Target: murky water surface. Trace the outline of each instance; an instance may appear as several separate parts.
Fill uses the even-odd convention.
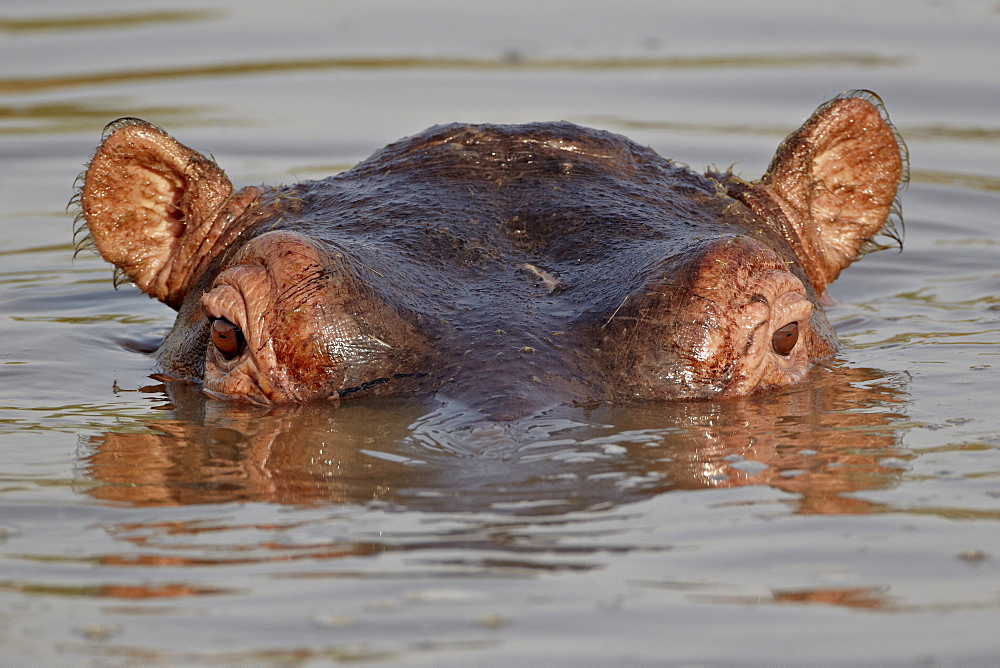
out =
[[[0,652],[4,664],[318,664],[354,661],[440,665],[780,664],[987,665],[1000,661],[1000,8],[995,2],[662,3],[448,2],[9,2],[0,11]],[[147,355],[172,323],[172,312],[129,287],[113,290],[109,267],[87,252],[73,259],[72,216],[63,210],[106,121],[125,115],[145,117],[216,158],[238,184],[289,182],[342,170],[386,143],[438,122],[568,120],[621,132],[696,167],[733,164],[748,178],[760,175],[778,141],[824,99],[856,87],[880,93],[911,150],[913,180],[904,195],[906,249],[867,256],[835,283],[830,317],[846,343],[842,355],[790,392],[723,403],[571,409],[506,424],[475,423],[459,407],[413,402],[345,405],[341,410],[235,408],[153,380]]]

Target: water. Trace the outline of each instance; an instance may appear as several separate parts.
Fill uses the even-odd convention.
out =
[[[441,665],[777,664],[990,665],[1000,660],[1000,129],[999,10],[994,2],[664,3],[531,2],[309,3],[220,2],[32,3],[11,0],[0,13],[0,656],[9,665],[319,664],[357,662]],[[521,122],[563,119],[616,131],[698,168],[714,164],[759,176],[779,140],[824,99],[856,87],[878,91],[910,148],[913,178],[904,196],[906,251],[871,254],[846,272],[830,291],[839,303],[828,312],[845,342],[843,353],[792,391],[730,402],[563,410],[509,424],[477,424],[455,407],[409,402],[346,405],[342,410],[232,408],[151,379],[148,352],[171,325],[172,312],[129,287],[113,290],[109,267],[87,252],[73,259],[71,186],[109,120],[128,114],[158,123],[195,148],[212,153],[238,184],[293,182],[342,170],[390,141],[440,122]]]

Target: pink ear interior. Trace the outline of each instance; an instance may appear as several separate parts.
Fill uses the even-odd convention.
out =
[[[116,122],[95,155],[86,172],[81,198],[86,225],[98,250],[105,259],[119,267],[129,279],[149,295],[177,308],[183,298],[192,269],[205,249],[201,247],[213,225],[220,209],[232,192],[231,182],[213,161],[182,145],[156,127],[134,119],[128,123]]]
[[[782,143],[761,183],[772,195],[776,195],[811,259],[810,275],[817,290],[832,282],[842,270],[861,255],[874,236],[885,230],[899,186],[906,176],[905,147],[879,107],[866,97],[839,97],[820,107],[806,123]]]

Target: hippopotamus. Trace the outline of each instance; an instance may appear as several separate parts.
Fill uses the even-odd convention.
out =
[[[781,143],[765,175],[751,182],[729,171],[696,172],[620,135],[563,122],[441,125],[388,145],[354,167],[327,179],[276,187],[252,186],[237,190],[214,160],[187,147],[154,125],[132,117],[113,121],[85,171],[79,195],[87,235],[101,255],[141,291],[177,310],[176,322],[154,356],[161,377],[198,383],[210,397],[264,404],[359,401],[364,398],[417,395],[458,402],[503,417],[565,404],[724,399],[800,383],[815,363],[836,353],[838,340],[823,311],[824,291],[845,267],[873,248],[880,233],[895,237],[896,196],[906,173],[906,150],[874,93],[850,92],[828,101]]]

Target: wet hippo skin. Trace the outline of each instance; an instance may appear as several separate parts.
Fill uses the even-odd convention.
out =
[[[841,270],[873,247],[878,233],[895,234],[889,221],[906,167],[905,149],[873,94],[849,92],[824,104],[780,146],[765,176],[751,183],[729,173],[698,174],[618,135],[565,123],[437,126],[390,145],[344,174],[290,186],[235,189],[214,161],[188,148],[155,126],[133,118],[111,123],[85,174],[80,199],[88,236],[102,256],[147,294],[178,310],[177,321],[156,355],[164,376],[199,383],[213,397],[262,403],[357,400],[383,395],[437,395],[504,418],[571,402],[730,398],[800,382],[815,361],[834,354],[837,344],[819,299]]]

